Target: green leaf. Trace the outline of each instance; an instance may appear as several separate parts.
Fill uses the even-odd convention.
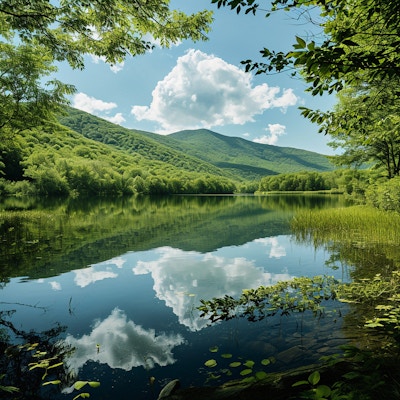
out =
[[[92,381],[88,382],[88,383],[90,387],[95,388],[100,386],[100,382],[95,381]]]
[[[240,366],[241,364],[241,362],[233,362],[229,364],[230,367],[235,368]]]
[[[301,38],[297,36],[296,35],[296,40],[298,45],[299,45],[300,48],[306,48],[306,42]]]
[[[266,366],[270,364],[271,362],[271,360],[269,359],[263,359],[261,362],[262,365]]]
[[[249,368],[253,368],[253,367],[255,363],[255,362],[251,360],[247,360],[244,364],[245,366]]]
[[[216,366],[217,364],[216,360],[214,359],[209,359],[211,360],[207,360],[204,364],[206,366],[211,368]]]
[[[226,359],[231,358],[232,358],[232,354],[227,353],[225,354],[221,354],[221,357]]]
[[[249,376],[251,377],[247,377],[241,380],[242,383],[251,383],[255,381],[257,379],[253,376]]]
[[[209,351],[213,353],[218,352],[218,348],[219,350],[218,346],[212,346],[214,347],[210,347],[209,350]]]
[[[250,374],[254,371],[252,369],[248,368],[249,369],[245,369],[240,372],[240,375],[245,376]]]
[[[317,398],[325,398],[329,397],[331,393],[331,389],[328,386],[324,385],[319,385],[316,389],[316,394]]]
[[[57,385],[61,383],[61,381],[59,380],[55,380],[51,381],[45,382],[41,385],[43,386],[50,385],[48,384]]]
[[[308,385],[309,383],[308,381],[302,380],[303,381],[298,381],[292,384],[292,387],[295,387],[303,385]]]
[[[317,385],[320,380],[320,373],[318,371],[314,371],[308,378],[309,383],[312,385]]]
[[[360,373],[356,372],[352,371],[354,372],[349,372],[343,375],[342,375],[345,379],[349,379],[350,380],[355,379],[360,377]]]
[[[48,367],[48,369],[55,368],[60,366],[63,365],[63,362],[62,362],[55,364]]]
[[[78,381],[74,383],[74,387],[76,390],[80,390],[83,387],[89,382],[86,381]]]
[[[261,380],[265,379],[268,375],[265,371],[260,371],[256,372],[255,376],[257,380]]]

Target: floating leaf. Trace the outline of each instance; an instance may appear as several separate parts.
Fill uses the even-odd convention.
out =
[[[251,377],[247,377],[241,380],[242,383],[251,383],[255,381],[257,379],[253,376],[249,376]]]
[[[226,353],[227,354],[222,354],[221,357],[226,359],[231,358],[232,358],[232,354]]]
[[[253,368],[253,367],[255,363],[255,362],[251,360],[248,360],[243,364],[249,368]]]
[[[318,371],[314,371],[308,378],[309,383],[312,385],[317,385],[320,380],[320,373]]]
[[[256,379],[261,380],[265,379],[268,375],[266,372],[262,371],[257,371],[255,375]]]
[[[51,384],[56,385],[57,385],[61,383],[61,381],[59,380],[55,380],[51,381],[45,382],[41,385],[44,386]]]
[[[295,387],[303,385],[308,385],[309,383],[308,381],[302,380],[303,381],[298,381],[292,384],[292,387]]]
[[[59,362],[61,363],[54,364],[48,367],[48,369],[55,368],[60,366],[63,365],[63,362]]]
[[[214,347],[210,347],[209,350],[210,352],[214,353],[218,352],[218,348],[219,350],[218,346],[212,346]]]
[[[229,366],[235,368],[235,367],[239,367],[241,364],[241,362],[233,362],[229,364]]]
[[[89,382],[86,381],[78,381],[74,383],[74,387],[76,390],[80,390],[83,387]]]
[[[208,380],[216,380],[222,377],[220,376],[222,375],[217,375],[211,374],[208,376]]]
[[[240,375],[244,376],[247,375],[251,374],[253,371],[252,369],[248,368],[249,369],[245,369],[240,372]]]
[[[209,359],[211,360],[207,360],[204,364],[206,366],[211,368],[216,366],[217,364],[216,360],[214,359]]]
[[[271,362],[271,360],[269,359],[263,359],[262,361],[261,359],[261,364],[265,366],[269,365]]]
[[[316,396],[321,399],[323,398],[327,398],[329,397],[331,393],[331,389],[328,386],[324,385],[320,385],[316,388],[315,392]]]
[[[95,388],[100,386],[100,382],[95,381],[92,381],[88,382],[88,383],[90,387]]]

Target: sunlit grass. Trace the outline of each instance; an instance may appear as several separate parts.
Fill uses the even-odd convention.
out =
[[[382,211],[366,206],[352,206],[354,207],[319,210],[300,210],[294,217],[291,222],[291,226],[296,236],[302,240],[309,240],[316,244],[330,240],[344,242],[365,242],[389,245],[398,245],[400,242],[400,214],[395,212]]]

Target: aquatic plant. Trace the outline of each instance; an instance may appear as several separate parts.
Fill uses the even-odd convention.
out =
[[[214,298],[210,300],[201,299],[198,309],[201,313],[200,316],[208,318],[212,323],[221,320],[227,320],[238,317],[244,317],[251,321],[257,321],[276,314],[285,315],[301,312],[310,311],[317,316],[323,316],[325,308],[322,302],[336,299],[336,293],[339,282],[331,276],[317,276],[312,278],[306,277],[302,277],[294,278],[289,281],[283,281],[271,286],[261,286],[255,289],[247,289],[243,290],[241,296],[236,299],[231,296],[226,295],[221,298]]]

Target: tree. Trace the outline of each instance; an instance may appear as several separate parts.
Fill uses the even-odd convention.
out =
[[[400,175],[400,118],[398,114],[400,107],[400,99],[396,93],[400,82],[396,79],[392,78],[382,82],[378,87],[373,84],[363,84],[345,89],[338,96],[339,101],[333,111],[325,113],[320,131],[330,135],[333,139],[330,146],[345,149],[343,154],[334,158],[335,162],[340,165],[357,166],[371,162],[378,167],[384,169],[388,178],[392,178]]]
[[[2,134],[3,142],[15,133],[38,125],[41,121],[48,120],[53,112],[59,111],[60,107],[66,103],[65,95],[73,93],[73,86],[64,84],[57,80],[48,80],[42,88],[41,81],[57,69],[52,65],[52,57],[43,46],[31,45],[22,45],[16,46],[12,44],[0,42],[0,130]]]
[[[227,6],[239,13],[243,10],[247,13],[265,12],[267,17],[273,12],[284,11],[288,12],[294,11],[305,17],[323,30],[321,37],[306,38],[296,37],[293,46],[293,50],[287,52],[275,51],[265,48],[259,52],[266,62],[255,62],[248,60],[242,62],[248,70],[254,70],[257,74],[288,70],[299,71],[305,80],[310,84],[308,89],[313,95],[339,91],[347,84],[351,84],[358,81],[360,70],[365,80],[365,71],[368,71],[368,81],[378,81],[400,75],[400,54],[398,50],[400,45],[400,3],[396,0],[276,0],[272,1],[270,10],[262,10],[254,0],[211,0],[219,6]],[[318,13],[318,22],[315,18]]]
[[[308,38],[296,37],[293,49],[287,52],[275,51],[265,48],[260,52],[265,62],[242,61],[248,71],[254,71],[258,74],[291,70],[293,74],[299,73],[309,85],[307,89],[313,95],[319,95],[347,90],[339,99],[339,106],[333,111],[327,112],[315,111],[302,107],[302,114],[313,122],[321,125],[321,131],[334,137],[332,146],[345,148],[345,153],[337,159],[340,164],[358,165],[371,160],[378,165],[385,167],[389,179],[400,174],[400,141],[398,137],[400,122],[397,115],[399,110],[400,42],[400,3],[396,0],[273,0],[270,10],[263,10],[268,17],[272,12],[283,11],[290,12],[295,10],[323,30],[321,35]],[[238,12],[255,13],[261,10],[254,0],[211,0],[219,6],[229,6]],[[320,19],[316,23],[316,16]]]
[[[167,47],[183,39],[201,40],[205,38],[212,20],[210,11],[204,11],[190,15],[169,8],[169,0],[62,0],[58,2],[51,2],[47,0],[0,0],[0,36],[9,39],[15,36],[21,41],[28,44],[36,42],[48,49],[57,61],[67,60],[74,68],[84,68],[83,54],[92,54],[104,58],[109,63],[115,63],[122,60],[128,55],[136,55],[144,53],[153,47],[153,42],[158,41],[162,46]]]
[[[162,46],[168,47],[182,39],[205,40],[212,19],[210,11],[203,11],[196,14],[187,15],[182,12],[169,9],[169,0],[64,0],[53,2],[46,0],[0,0],[0,135],[4,138],[7,134],[30,128],[50,119],[54,113],[67,103],[65,96],[74,92],[74,87],[55,80],[49,80],[43,84],[43,79],[56,71],[55,62],[67,61],[72,68],[84,68],[84,54],[91,54],[102,58],[107,62],[113,64],[121,61],[129,55],[134,56],[145,53],[157,42]]]

